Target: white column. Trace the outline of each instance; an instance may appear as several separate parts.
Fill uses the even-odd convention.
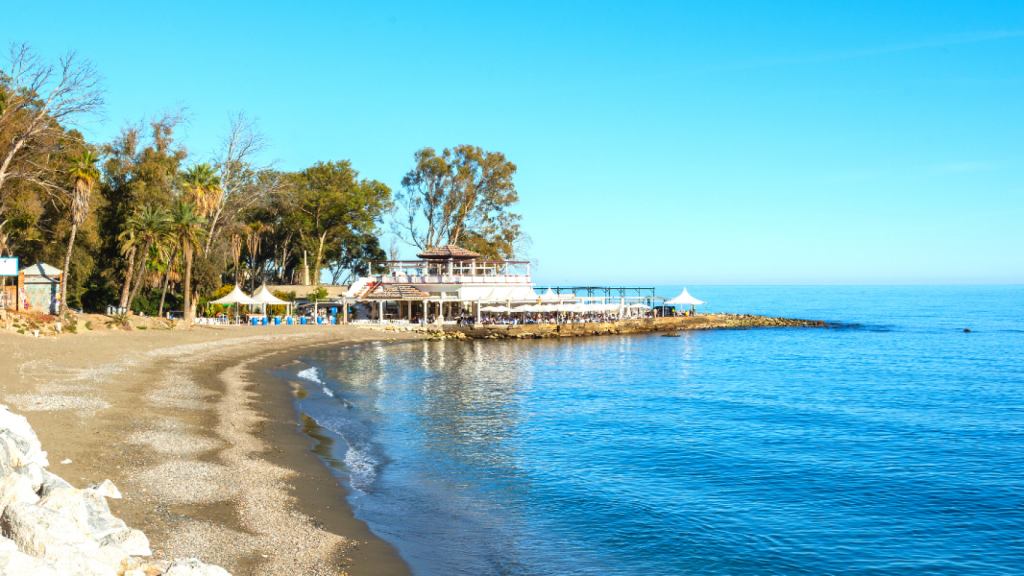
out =
[[[378,322],[382,325],[384,322],[384,306],[385,302],[384,300],[380,300],[378,308],[379,312]]]

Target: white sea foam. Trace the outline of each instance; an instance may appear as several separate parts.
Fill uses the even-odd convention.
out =
[[[333,392],[327,387],[325,385],[322,389],[325,394],[331,397],[335,397],[334,396]]]
[[[324,382],[320,379],[319,374],[319,369],[315,367],[312,367],[299,371],[296,375],[300,378],[313,382],[320,384],[324,384]]]
[[[378,463],[367,451],[358,449],[349,443],[344,459],[344,461],[350,472],[351,477],[350,481],[352,488],[362,491],[373,483],[376,477],[376,466]]]

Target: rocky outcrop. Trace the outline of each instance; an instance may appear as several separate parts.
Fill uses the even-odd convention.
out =
[[[36,435],[24,417],[10,412],[6,406],[0,405],[0,576],[210,576],[225,576],[229,572],[194,559],[170,561],[153,559],[148,539],[141,531],[132,529],[111,513],[107,498],[120,498],[121,494],[109,480],[79,489],[47,470],[48,460]]]
[[[821,321],[779,318],[752,315],[710,314],[683,317],[628,319],[604,322],[591,322],[564,324],[477,325],[465,326],[445,326],[443,332],[430,332],[432,339],[453,339],[556,338],[664,331],[681,331],[719,329],[828,327],[828,323]]]

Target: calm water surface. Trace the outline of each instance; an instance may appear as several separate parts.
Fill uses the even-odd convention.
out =
[[[426,343],[315,353],[299,376],[310,396],[296,402],[329,436],[320,450],[349,488],[356,515],[399,549],[418,575],[464,575],[1024,574],[1024,287],[690,287],[692,294],[710,301],[711,309],[829,320],[849,325],[832,329],[778,329],[684,333],[680,339],[646,335],[551,341],[493,341]],[[666,287],[658,292],[674,296],[681,287]]]

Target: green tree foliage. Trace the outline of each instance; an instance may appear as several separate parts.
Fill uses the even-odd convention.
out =
[[[521,216],[508,210],[519,201],[513,180],[517,167],[500,152],[489,152],[475,146],[461,145],[438,153],[432,148],[420,149],[415,155],[416,166],[402,179],[402,190],[396,197],[399,208],[393,214],[393,231],[408,243],[423,250],[447,244],[462,246],[493,258],[514,258],[523,236],[520,226]]]
[[[391,191],[387,186],[375,180],[358,179],[359,174],[347,160],[336,162],[320,162],[292,177],[285,203],[294,208],[287,219],[287,225],[296,232],[302,248],[312,255],[314,276],[319,282],[319,273],[327,262],[340,259],[348,248],[365,240],[368,235],[375,234],[384,214],[392,208]]]
[[[231,119],[221,148],[207,161],[191,158],[177,134],[188,118],[183,108],[125,125],[109,143],[88,143],[72,126],[102,110],[103,96],[94,67],[72,53],[52,64],[38,57],[25,45],[14,45],[0,74],[0,256],[17,256],[25,263],[63,261],[62,303],[96,312],[114,303],[147,314],[163,314],[165,304],[192,319],[196,302],[203,302],[229,281],[254,289],[260,284],[296,284],[304,265],[309,265],[312,280],[319,283],[325,271],[334,284],[362,275],[384,271],[371,262],[387,259],[378,237],[384,214],[398,214],[388,185],[362,177],[348,160],[319,162],[300,172],[282,172],[260,159],[268,143],[252,119],[241,113]],[[517,168],[500,153],[461,145],[438,154],[428,147],[416,153],[416,165],[403,180],[402,206],[408,241],[422,248],[452,242],[496,258],[518,253],[525,237],[519,229],[519,216],[508,211],[518,200],[512,179]]]

